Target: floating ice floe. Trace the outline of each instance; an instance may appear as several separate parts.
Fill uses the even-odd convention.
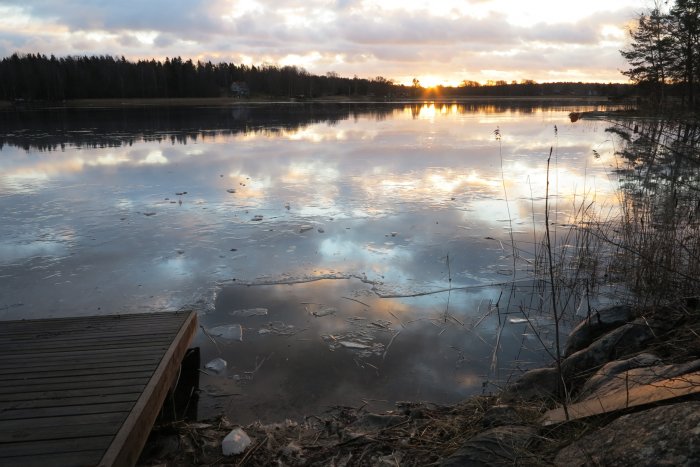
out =
[[[320,309],[312,312],[312,315],[316,317],[322,317],[330,315],[337,313],[337,309],[330,307],[322,306]]]
[[[372,347],[369,345],[358,342],[352,341],[341,341],[339,342],[340,346],[351,349],[369,349]]]
[[[242,328],[240,324],[235,324],[231,325],[222,325],[211,328],[207,331],[210,335],[215,337],[219,337],[225,340],[236,341],[242,341]]]
[[[509,318],[509,323],[516,324],[528,323],[529,322],[528,319],[524,318]]]
[[[278,321],[268,323],[263,327],[258,330],[258,335],[274,334],[287,336],[296,334],[303,330],[296,329],[294,325],[288,325]]]
[[[227,362],[223,359],[218,357],[209,362],[205,365],[205,369],[213,371],[217,373],[221,373],[226,370],[227,366]]]
[[[362,358],[368,358],[374,356],[382,356],[386,347],[381,343],[375,342],[372,335],[365,331],[347,333],[340,335],[325,335],[321,337],[326,343],[331,351],[334,351],[342,348],[352,352]]]
[[[229,312],[228,314],[235,317],[241,317],[245,318],[255,316],[264,316],[268,314],[268,309],[260,307],[261,308],[256,308],[240,309]]]

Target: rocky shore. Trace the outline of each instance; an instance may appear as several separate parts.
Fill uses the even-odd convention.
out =
[[[693,302],[673,307],[636,308],[622,305],[594,312],[570,332],[559,373],[555,365],[529,371],[494,397],[473,397],[451,407],[422,403],[399,403],[394,411],[381,414],[368,413],[359,408],[339,407],[327,413],[307,417],[303,422],[285,421],[272,424],[255,423],[241,428],[247,437],[236,448],[237,454],[223,455],[222,441],[236,426],[223,417],[213,421],[192,423],[179,422],[158,427],[152,434],[139,464],[144,466],[227,465],[351,466],[372,465],[400,466],[419,465],[468,466],[496,465],[621,466],[665,465],[684,466],[700,465],[700,312]]]

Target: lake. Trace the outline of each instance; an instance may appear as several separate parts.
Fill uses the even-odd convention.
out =
[[[235,423],[301,417],[338,405],[390,408],[399,400],[452,403],[474,393],[491,392],[522,370],[550,361],[542,346],[554,342],[547,312],[530,315],[536,334],[520,312],[533,302],[534,237],[543,228],[548,156],[552,150],[549,178],[554,233],[565,233],[573,221],[572,209],[585,195],[603,206],[615,203],[614,149],[603,121],[570,122],[569,113],[604,107],[562,103],[423,103],[415,104],[243,104],[230,108],[169,108],[9,111],[1,112],[0,161],[0,320],[196,309],[203,329],[194,343],[201,348],[199,415],[204,418],[225,410]],[[228,365],[219,371],[203,366],[218,357]]]

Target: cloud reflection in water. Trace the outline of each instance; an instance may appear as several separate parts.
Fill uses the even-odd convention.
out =
[[[368,400],[427,399],[448,403],[479,389],[483,380],[506,377],[515,358],[524,366],[543,357],[522,335],[523,327],[513,327],[501,344],[499,374],[490,372],[496,316],[480,320],[501,290],[483,285],[511,279],[512,263],[508,250],[508,211],[502,194],[505,181],[514,228],[525,245],[532,230],[532,216],[541,223],[549,147],[557,146],[556,168],[550,179],[558,194],[559,223],[567,221],[573,194],[593,186],[600,204],[615,194],[605,172],[613,157],[604,151],[598,126],[568,124],[569,108],[529,109],[430,104],[363,108],[265,107],[192,111],[182,127],[148,127],[165,119],[134,119],[138,128],[125,128],[103,116],[75,142],[60,131],[4,139],[0,159],[0,277],[0,319],[139,311],[186,307],[198,308],[207,327],[235,322],[228,312],[233,308],[266,307],[271,314],[242,321],[245,341],[225,346],[224,356],[239,375],[255,367],[255,359],[268,358],[262,370],[238,389],[245,395],[231,403],[241,422],[259,417],[293,416],[330,405]],[[361,330],[384,348],[399,330],[386,356],[361,357],[351,349],[328,347]],[[275,321],[305,330],[291,336],[258,334]],[[338,309],[338,314],[316,318],[308,313],[302,303],[321,303]],[[402,297],[451,287],[473,287],[451,292],[447,320],[447,294]],[[205,390],[216,393],[225,384],[215,378],[205,378]],[[492,134],[497,125],[501,130],[504,180],[501,176],[501,154]],[[197,337],[207,359],[217,351],[205,337]],[[205,399],[201,410],[214,409],[217,398]],[[293,282],[297,285],[245,285]],[[347,279],[314,281],[328,276]],[[593,158],[593,147],[604,157]]]

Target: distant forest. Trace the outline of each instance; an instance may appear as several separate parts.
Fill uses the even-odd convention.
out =
[[[332,72],[324,75],[314,75],[299,67],[267,65],[256,66],[228,63],[194,62],[177,57],[163,61],[151,60],[132,61],[111,56],[76,56],[58,57],[39,54],[14,54],[0,60],[0,100],[13,101],[57,101],[77,99],[124,98],[169,98],[234,96],[245,97],[311,98],[329,96],[358,96],[391,99],[433,97],[504,96],[581,96],[624,97],[634,92],[633,86],[622,84],[585,83],[537,83],[531,80],[516,82],[494,81],[484,85],[466,80],[458,87],[423,88],[415,78],[412,86],[397,84],[380,76],[371,79],[341,77]]]

